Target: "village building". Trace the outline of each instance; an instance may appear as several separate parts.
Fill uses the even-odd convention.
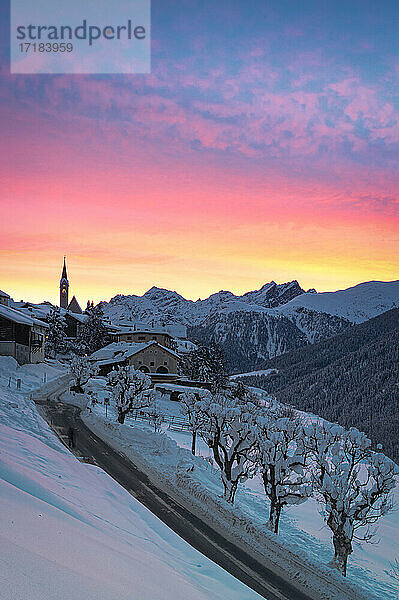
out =
[[[150,323],[135,321],[130,318],[128,319],[124,318],[119,320],[117,324],[110,323],[106,323],[111,339],[118,342],[121,341],[141,343],[153,340],[164,346],[172,349],[179,354],[185,354],[194,350],[197,348],[196,344],[187,339],[187,326],[180,324],[168,324],[163,322],[156,324],[154,320]]]
[[[158,329],[148,329],[132,327],[132,328],[120,327],[110,333],[112,339],[117,342],[129,342],[140,343],[154,341],[158,342],[159,344],[168,348],[172,348],[172,337],[166,330]]]
[[[105,375],[118,366],[133,366],[136,370],[140,370],[151,375],[166,375],[171,374],[177,377],[178,365],[180,359],[179,355],[169,348],[161,345],[157,342],[153,340],[151,341],[138,343],[132,342],[114,342],[97,351],[90,356],[90,360],[98,365],[101,374]]]
[[[61,278],[60,281],[60,307],[66,309],[68,308],[69,283],[67,273],[66,262],[66,258],[64,255],[64,260]]]
[[[28,316],[30,316],[39,320],[46,320],[51,311],[54,307],[51,303],[47,302],[38,303],[38,304],[27,302],[21,301],[19,302],[14,302],[11,307],[15,309]]]
[[[1,303],[0,306],[0,355],[5,356],[11,356],[16,359],[19,364],[44,362],[45,353],[45,342],[48,325],[42,321],[34,318]]]
[[[62,310],[61,313],[64,318],[66,323],[65,334],[67,338],[72,340],[78,338],[83,325],[88,318],[88,315],[71,312],[69,310],[65,311]]]
[[[67,307],[67,311],[76,314],[83,314],[83,312],[75,296],[73,296]]]
[[[6,293],[0,290],[0,305],[9,306],[10,296]]]

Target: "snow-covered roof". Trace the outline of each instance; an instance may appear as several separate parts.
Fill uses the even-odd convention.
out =
[[[48,324],[35,318],[29,316],[20,311],[0,304],[0,316],[1,316],[13,322],[30,326],[37,325],[48,328]]]
[[[34,318],[40,320],[45,320],[49,313],[38,309],[26,308],[19,308],[15,310],[17,310],[22,313],[29,317]]]
[[[84,314],[75,313],[68,310],[62,309],[61,310],[61,314],[64,316],[68,315],[72,318],[82,323],[86,322],[88,318],[88,315]]]
[[[10,296],[6,293],[1,290],[0,291],[0,296],[6,298],[10,298]]]
[[[154,343],[158,345],[161,348],[167,352],[172,355],[176,358],[180,360],[180,358],[179,354],[175,352],[169,348],[166,347],[154,341],[151,343]]]
[[[50,304],[44,303],[39,304],[27,303],[14,303],[15,309],[27,316],[41,320],[46,319],[50,312],[56,308],[55,306]],[[75,313],[62,308],[58,310],[60,310],[60,314],[65,317],[68,314],[72,318],[82,323],[83,323],[87,320],[88,316],[83,314]]]
[[[113,342],[93,353],[90,357],[90,359],[99,360],[103,360],[112,358],[124,355],[126,358],[129,350],[134,354],[142,350],[152,344],[153,342],[134,343],[122,342]],[[130,357],[133,354],[129,354]]]
[[[136,343],[122,342],[114,342],[97,351],[90,356],[90,360],[95,360],[100,365],[112,364],[116,362],[123,362],[129,358],[149,347],[155,345],[178,359],[181,358],[175,352],[170,349],[163,346],[155,341],[151,341],[149,342]]]
[[[123,334],[148,334],[161,335],[165,335],[169,337],[172,337],[170,333],[166,329],[158,328],[138,328],[130,327],[120,326],[114,330],[114,334],[118,335]]]

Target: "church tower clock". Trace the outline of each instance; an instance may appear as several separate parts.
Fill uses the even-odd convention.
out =
[[[64,257],[64,261],[62,273],[60,283],[60,307],[66,309],[67,309],[68,305],[68,300],[69,284],[67,275],[66,262],[65,255]]]

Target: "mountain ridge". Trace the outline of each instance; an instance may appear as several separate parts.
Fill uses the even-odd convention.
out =
[[[105,313],[112,321],[125,320],[187,325],[189,340],[208,345],[212,342],[220,343],[226,355],[227,367],[230,372],[249,370],[264,360],[335,335],[352,324],[365,321],[392,308],[399,307],[399,281],[389,282],[365,282],[344,290],[320,293],[303,290],[296,279],[279,285],[273,281],[265,284],[258,290],[247,292],[240,296],[225,290],[212,294],[207,299],[187,300],[177,292],[154,286],[142,295],[117,295],[107,303],[101,303]]]

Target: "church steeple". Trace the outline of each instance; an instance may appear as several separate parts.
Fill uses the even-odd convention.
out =
[[[67,275],[66,261],[66,257],[64,255],[64,260],[62,273],[60,283],[60,307],[66,309],[67,309],[68,305],[68,301],[69,283]]]
[[[64,255],[64,259],[62,275],[63,276],[60,278],[68,280],[67,274],[66,263],[66,258]]]

